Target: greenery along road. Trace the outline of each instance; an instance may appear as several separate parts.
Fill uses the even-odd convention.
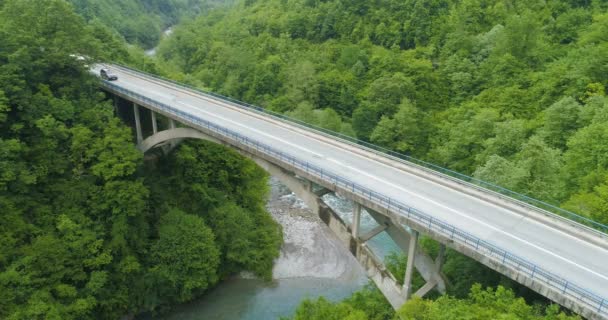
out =
[[[268,279],[281,242],[281,231],[264,208],[267,189],[267,175],[252,162],[220,146],[202,142],[183,145],[169,157],[144,165],[142,156],[135,148],[131,130],[113,115],[113,106],[98,89],[97,81],[80,62],[70,55],[76,53],[97,57],[129,57],[122,42],[116,39],[108,29],[97,24],[86,24],[67,2],[59,0],[0,1],[0,153],[0,319],[114,319],[144,311],[156,311],[199,295],[225,277],[241,270],[251,270],[261,277]]]

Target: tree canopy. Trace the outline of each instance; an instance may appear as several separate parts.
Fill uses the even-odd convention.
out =
[[[248,102],[324,128],[345,134],[452,169],[574,211],[603,223],[608,223],[606,204],[608,169],[606,146],[608,123],[608,69],[608,5],[605,1],[439,0],[317,1],[246,0],[237,2],[233,7],[215,10],[178,26],[173,36],[163,40],[160,45],[158,67],[169,77]],[[434,300],[414,300],[399,313],[412,319],[460,319],[465,310],[472,313],[471,318],[538,319],[559,318],[553,306],[541,313],[514,297],[511,290],[533,301],[538,297],[465,257],[449,251],[444,270],[451,280],[450,296]],[[359,292],[359,305],[343,302],[336,304],[323,300],[304,302],[295,314],[295,319],[340,318],[361,319],[361,310],[372,319],[390,319],[392,314],[380,312],[388,305],[365,291]],[[404,257],[390,256],[386,264],[398,275],[403,275]],[[501,284],[510,287],[484,290],[472,286],[476,281],[491,288]],[[381,308],[363,307],[367,303]]]
[[[72,3],[77,13],[93,24],[112,29],[123,37],[127,42],[147,48],[153,48],[161,38],[161,32],[167,28],[176,24],[185,19],[191,19],[200,13],[213,8],[229,4],[232,0],[124,0],[120,1],[110,0],[66,0]]]
[[[306,1],[254,0],[237,2],[233,7],[214,10],[177,27],[174,35],[161,42],[159,65],[172,77],[297,118],[304,121],[402,152],[570,209],[605,223],[608,218],[597,205],[587,206],[577,204],[605,182],[607,168],[603,132],[608,127],[606,88],[608,84],[606,27],[608,6],[605,1],[458,1],[450,0]]]
[[[8,0],[0,3],[0,161],[0,319],[115,319],[145,311],[156,312],[172,304],[190,300],[218,283],[225,276],[248,269],[261,277],[268,278],[281,243],[281,229],[265,210],[267,175],[251,161],[223,147],[193,142],[181,146],[173,154],[155,163],[144,163],[142,155],[134,146],[132,130],[114,115],[112,104],[99,89],[98,79],[89,73],[87,61],[78,60],[77,55],[85,55],[92,61],[121,56],[128,62],[132,59],[124,43],[98,24],[85,22],[65,0]],[[241,231],[233,236],[227,230],[236,227]]]

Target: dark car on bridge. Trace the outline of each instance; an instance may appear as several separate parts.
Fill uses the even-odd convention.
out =
[[[100,71],[100,75],[102,79],[110,81],[113,81],[118,79],[117,75],[113,73],[108,69],[106,68],[102,68]]]

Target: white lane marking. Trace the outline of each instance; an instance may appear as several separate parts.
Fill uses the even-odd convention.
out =
[[[392,186],[395,188],[435,204],[448,210],[456,213],[466,218],[470,219],[497,231],[521,242],[529,245],[540,250],[582,269],[599,276],[604,279],[608,279],[607,277],[587,268],[545,249],[513,235],[505,232],[491,225],[463,213],[420,195],[407,190],[389,182],[380,179],[350,166],[346,166],[337,160],[331,159],[326,159],[344,167],[352,169],[361,173],[373,179]],[[262,135],[282,142],[286,144],[308,152],[314,155],[321,157],[321,155],[310,150],[265,133],[253,128],[247,127],[239,123],[211,113],[200,108],[184,104],[179,101],[175,101],[188,109],[193,109],[221,119],[258,133]],[[550,230],[563,234],[585,244],[589,245],[588,243],[573,237],[559,230],[551,228]],[[519,217],[521,216],[499,207],[490,203],[488,204],[512,215]],[[193,98],[206,101],[208,103],[215,103],[198,97],[193,96]],[[381,165],[393,169],[395,169],[385,164],[378,162]],[[355,154],[355,156],[362,157],[361,155]]]
[[[502,230],[487,223],[464,213],[444,205],[433,200],[403,188],[390,182],[382,180],[375,176],[368,173],[344,164],[334,159],[326,158],[327,160],[335,163],[343,167],[350,169],[377,181],[391,186],[394,188],[429,202],[453,212],[463,217],[467,218],[480,224],[519,241],[559,259],[569,263],[574,266],[598,276],[603,279],[608,280],[608,277],[605,276],[554,253],[550,251]],[[318,153],[298,145],[293,144],[283,139],[273,136],[254,128],[248,127],[240,123],[195,107],[188,105],[179,101],[175,102],[190,110],[194,109],[197,111],[233,124],[239,127],[241,127],[286,144],[314,155],[318,155]]]

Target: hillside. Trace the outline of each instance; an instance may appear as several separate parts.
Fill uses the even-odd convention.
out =
[[[268,191],[267,174],[253,162],[224,147],[206,142],[185,142],[169,155],[147,163],[134,146],[132,130],[115,115],[114,107],[76,53],[98,61],[118,61],[237,98],[493,182],[608,223],[608,2],[601,0],[528,1],[518,0],[239,0],[235,2],[203,0],[0,0],[0,283],[0,319],[118,319],[144,313],[155,315],[203,295],[226,278],[246,270],[268,280],[281,245],[281,229],[264,208]],[[335,304],[324,299],[302,301],[294,319],[478,319],[575,319],[526,288],[452,250],[447,250],[443,271],[450,283],[447,295],[413,300],[396,313],[372,285]],[[144,57],[137,47],[156,46],[162,28],[175,25],[175,33],[161,41],[158,58]],[[386,257],[386,267],[403,282],[406,257],[393,254]],[[435,242],[422,237],[421,246],[434,257],[439,249]],[[418,274],[413,284],[422,284]]]
[[[228,276],[246,269],[265,279],[270,279],[274,259],[278,256],[282,238],[280,228],[264,207],[268,190],[266,173],[253,162],[226,148],[211,143],[193,142],[183,144],[169,156],[160,158],[156,163],[144,162],[143,156],[135,147],[132,129],[115,116],[113,103],[99,88],[98,78],[90,74],[87,65],[73,57],[75,52],[96,59],[121,58],[128,62],[130,58],[124,44],[96,25],[88,25],[64,0],[7,0],[0,3],[0,162],[0,319],[112,319],[131,318],[141,312],[157,312],[199,296]]]
[[[604,1],[546,1],[498,0],[472,1],[436,0],[314,1],[249,0],[226,9],[214,11],[176,28],[174,36],[161,43],[160,56],[170,76],[270,109],[468,174],[564,207],[608,224],[608,150],[604,141],[608,140],[608,100],[605,95],[608,82],[608,4]]]
[[[201,13],[216,7],[231,3],[231,0],[123,0],[119,1],[113,0],[67,0],[73,4],[77,12],[87,20],[112,28],[125,38],[127,42],[138,45],[144,48],[155,47],[160,39],[161,32],[168,27],[176,24],[183,19],[190,19]]]

